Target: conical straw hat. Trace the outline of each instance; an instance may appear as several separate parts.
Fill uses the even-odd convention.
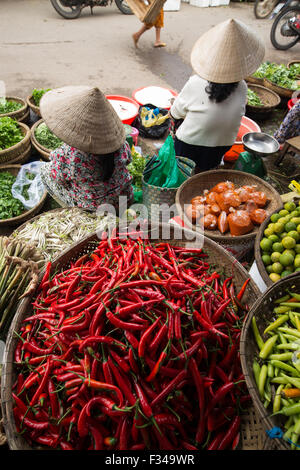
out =
[[[126,137],[125,130],[121,120],[112,106],[101,91],[97,87],[81,86],[69,86],[52,90],[46,93],[42,98],[40,104],[41,115],[49,129],[60,139],[71,146],[88,153],[99,154],[105,154],[113,152],[119,149],[124,144]]]
[[[240,81],[255,72],[262,61],[265,53],[265,48],[263,43],[255,32],[243,23],[234,19],[229,19],[217,25],[205,33],[198,39],[193,48],[191,54],[191,63],[194,70],[200,77],[209,81],[217,83],[231,83]]]

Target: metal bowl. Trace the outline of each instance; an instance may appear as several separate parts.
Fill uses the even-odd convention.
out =
[[[248,151],[256,154],[261,156],[274,154],[279,150],[280,146],[277,140],[271,136],[265,133],[259,132],[251,132],[244,135],[242,139],[244,147]]]

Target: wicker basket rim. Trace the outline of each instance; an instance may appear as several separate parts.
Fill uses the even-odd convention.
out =
[[[24,105],[19,109],[8,113],[0,114],[0,117],[12,117],[19,113],[26,112],[28,107],[26,100],[25,100],[22,98],[14,96],[8,96],[4,98],[7,100],[13,101],[20,102]]]
[[[248,241],[254,239],[257,235],[259,228],[255,229],[255,227],[252,232],[244,235],[232,237],[233,236],[224,235],[210,234],[209,231],[205,232],[207,237],[217,241],[218,242],[230,242],[234,241],[237,242],[241,242]],[[217,170],[211,170],[206,172],[200,173],[201,175],[205,174],[209,176],[211,174],[220,174],[221,172],[228,176],[229,181],[230,179],[230,175],[234,175],[238,176],[241,175],[245,176],[245,173],[237,170],[223,170],[219,169]],[[183,183],[178,190],[175,197],[175,203],[178,211],[181,217],[183,213],[179,198],[181,188],[182,188],[191,182],[191,180],[196,180],[199,175],[196,174]],[[251,174],[246,174],[258,183],[263,186],[267,187],[271,193],[275,195],[276,192],[274,188],[266,182],[261,180],[261,178]],[[195,231],[195,226],[186,218],[186,223],[191,230],[192,226]],[[201,231],[196,228],[196,231]],[[279,203],[279,198],[277,202]]]
[[[271,104],[269,105],[265,104],[262,106],[254,106],[247,103],[247,107],[248,107],[255,110],[266,110],[271,109],[279,105],[281,100],[279,95],[276,92],[261,85],[252,83],[254,84],[248,84],[248,88],[253,89],[251,88],[257,89],[260,91],[264,92],[264,94],[269,95],[274,97],[274,100],[276,97],[276,103]]]
[[[283,87],[279,85],[274,82],[273,83],[270,79],[264,78],[264,82],[265,81],[269,83],[276,88],[277,88],[283,91],[289,92],[293,92],[294,90],[287,88]]]
[[[22,133],[23,131],[24,136],[22,140],[16,144],[6,149],[2,150],[0,150],[0,158],[9,152],[15,150],[26,143],[30,138],[30,127],[25,124],[21,122],[17,121],[17,124],[21,127]]]
[[[44,153],[50,155],[50,154],[52,150],[48,149],[39,143],[35,136],[35,131],[38,126],[43,123],[45,122],[43,121],[45,120],[41,119],[37,121],[36,121],[31,128],[31,140],[33,144],[37,150],[42,150],[43,152]]]

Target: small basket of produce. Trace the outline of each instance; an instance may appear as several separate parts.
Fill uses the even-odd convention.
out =
[[[41,119],[34,124],[31,129],[31,141],[33,146],[41,156],[44,160],[49,161],[51,151],[61,146],[63,143],[60,139],[53,134],[43,120]]]
[[[12,226],[19,225],[31,218],[40,211],[46,200],[47,194],[46,190],[38,203],[31,209],[27,210],[19,199],[15,198],[12,193],[12,188],[14,183],[21,168],[21,165],[1,165],[0,168],[0,226]],[[26,187],[24,187],[24,196],[26,199]]]
[[[24,123],[18,122],[10,117],[0,117],[0,164],[9,163],[15,163],[17,159],[19,164],[20,160],[23,162],[27,160],[31,152],[30,130],[28,126]]]
[[[254,118],[263,119],[269,117],[270,113],[280,104],[280,96],[275,92],[260,85],[250,84],[249,83],[248,88],[246,110],[246,114]]]
[[[300,60],[298,59],[299,60],[294,60],[290,61],[287,65],[288,69],[292,71],[295,75],[297,79],[300,79]]]
[[[50,91],[50,89],[45,89],[41,88],[43,89],[34,89],[31,94],[31,95],[28,96],[26,100],[29,107],[37,116],[41,117],[40,109],[39,107],[40,101],[42,97],[46,92]]]
[[[259,230],[255,242],[255,258],[260,274],[267,286],[268,286],[293,273],[300,270],[300,205],[291,201],[285,203],[280,209],[275,211],[264,221]]]
[[[9,97],[4,98],[0,98],[0,117],[10,117],[17,120],[17,121],[26,123],[28,119],[29,115],[29,110],[26,101],[18,97]]]
[[[176,194],[176,206],[180,215],[187,227],[200,232],[204,231],[205,235],[218,243],[238,257],[242,257],[246,253],[253,248],[256,235],[261,224],[267,216],[282,205],[280,196],[274,188],[262,179],[252,174],[234,170],[213,170],[195,175],[181,185]]]
[[[297,80],[297,75],[294,69],[289,69],[286,65],[273,63],[266,61],[261,64],[257,70],[254,75],[258,77],[263,79],[263,86],[270,89],[276,93],[281,97],[283,102],[285,103],[287,99],[290,99],[292,95],[299,87]]]
[[[248,391],[243,381],[239,353],[240,322],[258,297],[259,291],[245,269],[228,253],[212,241],[193,232],[169,225],[152,225],[140,229],[135,225],[135,230],[124,237],[126,227],[120,227],[109,239],[92,234],[61,254],[41,272],[35,293],[20,302],[7,337],[1,384],[3,418],[8,444],[11,450],[39,449],[82,450],[94,449],[127,450],[234,449],[243,442],[243,415],[238,411],[251,405]],[[99,432],[98,416],[101,410],[101,425],[108,433]],[[38,421],[33,409],[45,419]],[[40,425],[38,434],[33,427],[37,421]],[[45,301],[50,302],[46,313],[43,308]]]
[[[277,444],[277,450],[299,450],[300,446],[300,341],[300,273],[296,273],[286,278],[282,279],[268,289],[255,303],[251,308],[242,328],[240,351],[242,367],[248,389],[265,430],[270,439]]]

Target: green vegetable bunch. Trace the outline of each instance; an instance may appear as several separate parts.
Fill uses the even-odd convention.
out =
[[[18,143],[23,139],[23,135],[20,127],[17,122],[13,119],[9,117],[0,117],[0,150],[6,149]]]
[[[248,105],[255,106],[263,106],[263,103],[257,93],[252,90],[248,88],[247,92],[248,102],[247,100]]]
[[[132,158],[133,156],[132,162],[126,167],[133,178],[132,184],[136,187],[137,190],[142,189],[142,177],[146,162],[146,159],[140,154],[134,150],[133,152],[132,150]]]
[[[16,101],[8,100],[4,99],[0,99],[0,114],[4,114],[12,112],[19,110],[23,106],[22,103],[20,103]]]
[[[43,95],[47,92],[51,90],[52,89],[34,89],[32,93],[32,97],[34,102],[36,106],[39,106],[40,102],[41,99]]]
[[[43,146],[50,150],[53,150],[61,146],[63,143],[60,139],[53,134],[44,122],[43,122],[36,128],[35,132],[35,136],[38,142]]]
[[[285,64],[280,64],[280,65],[266,61],[262,63],[253,75],[254,77],[261,78],[265,78],[269,80],[273,83],[284,88],[292,90],[296,90],[300,88],[297,82],[296,78],[297,74],[295,71],[297,69],[289,69]]]
[[[300,63],[293,63],[295,64],[291,64],[289,68],[290,72],[295,76],[296,79],[299,75],[300,77]]]
[[[0,172],[0,220],[16,217],[23,213],[25,209],[22,203],[17,199],[12,196],[12,187],[17,177],[6,171],[2,171],[4,172]]]

